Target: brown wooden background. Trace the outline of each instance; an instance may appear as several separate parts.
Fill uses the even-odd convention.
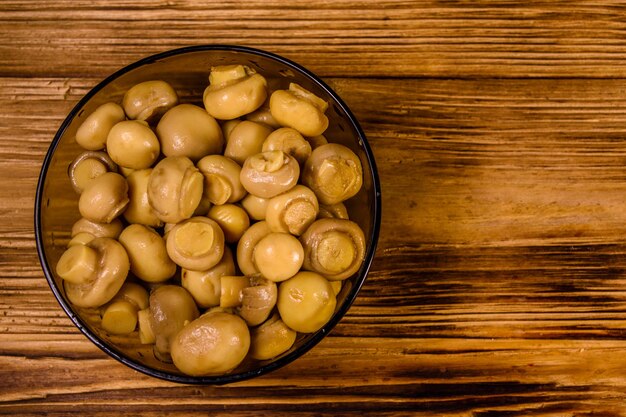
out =
[[[354,415],[493,416],[626,416],[626,2],[603,0],[539,1],[394,1],[310,0],[299,2],[266,1],[0,0],[0,414],[30,415],[229,416]],[[111,72],[152,53],[202,43],[232,43],[266,49],[295,60],[324,78],[345,100],[362,123],[378,163],[383,189],[383,227],[373,270],[353,308],[328,338],[297,362],[261,378],[222,387],[181,386],[146,377],[108,358],[75,329],[53,298],[38,264],[33,233],[33,202],[40,165],[55,132],[69,110],[93,86]]]

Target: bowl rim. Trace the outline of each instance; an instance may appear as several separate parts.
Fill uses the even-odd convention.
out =
[[[320,78],[302,66],[282,56],[263,50],[239,45],[205,44],[172,49],[145,57],[118,70],[101,81],[86,94],[81,99],[71,110],[57,131],[43,160],[36,191],[34,217],[36,246],[39,260],[49,286],[59,304],[73,323],[88,339],[109,356],[129,367],[144,374],[167,381],[185,384],[210,385],[221,385],[250,379],[278,369],[290,363],[307,352],[321,341],[336,325],[344,316],[353,303],[367,276],[371,267],[379,237],[381,218],[381,187],[374,156],[364,133],[357,120],[343,100]],[[256,369],[215,376],[193,376],[173,374],[166,371],[155,369],[138,362],[99,338],[73,310],[65,300],[54,282],[52,270],[46,259],[42,233],[41,209],[47,172],[59,142],[68,126],[77,114],[94,95],[111,82],[130,71],[158,60],[182,54],[215,50],[245,53],[271,59],[303,74],[332,98],[336,104],[346,115],[348,120],[356,131],[369,165],[374,193],[372,214],[373,220],[372,230],[363,262],[358,272],[359,277],[347,295],[344,301],[328,323],[310,337],[294,351]]]

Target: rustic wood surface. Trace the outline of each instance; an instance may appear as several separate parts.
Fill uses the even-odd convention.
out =
[[[299,2],[263,1],[58,0],[52,1],[1,0],[0,5],[0,403],[0,414],[28,415],[231,416],[351,415],[494,416],[626,416],[626,3],[615,1],[390,1],[310,0]],[[144,376],[107,357],[76,330],[52,296],[38,263],[33,233],[33,204],[39,168],[54,134],[71,107],[104,76],[144,56],[172,48],[205,43],[233,43],[266,49],[293,59],[320,75],[342,96],[362,123],[377,160],[383,191],[383,218],[379,246],[371,273],[353,307],[328,338],[295,363],[260,378],[221,387],[182,386]]]

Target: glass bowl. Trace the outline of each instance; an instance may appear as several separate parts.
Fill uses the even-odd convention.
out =
[[[309,350],[324,338],[346,313],[353,302],[366,277],[374,256],[380,227],[381,205],[381,193],[374,158],[365,136],[356,119],[346,105],[331,88],[311,72],[289,60],[269,52],[240,46],[218,45],[203,45],[183,48],[156,54],[129,65],[106,78],[85,95],[71,111],[58,130],[44,160],[37,187],[35,209],[35,230],[37,250],[44,274],[53,293],[62,308],[81,332],[98,347],[115,359],[136,370],[152,376],[173,382],[199,384],[224,384],[258,376],[290,363]],[[271,89],[280,86],[285,89],[290,82],[295,82],[329,102],[327,113],[330,122],[328,130],[324,134],[330,141],[348,146],[360,157],[364,173],[363,186],[360,192],[346,203],[352,220],[358,223],[365,233],[366,241],[365,260],[356,274],[345,281],[334,314],[328,323],[315,333],[300,334],[292,348],[283,354],[270,360],[260,361],[245,360],[240,366],[228,374],[217,376],[194,377],[183,374],[172,365],[155,359],[151,345],[140,345],[136,332],[128,336],[109,335],[100,326],[100,315],[98,309],[79,309],[69,303],[55,269],[58,260],[69,242],[71,227],[80,217],[77,206],[78,196],[73,190],[67,176],[68,165],[81,151],[74,138],[77,129],[86,117],[101,104],[111,101],[120,103],[124,92],[136,83],[153,79],[161,79],[170,83],[179,95],[181,103],[187,102],[202,105],[202,93],[208,82],[208,74],[211,66],[241,63],[248,66],[265,76]]]

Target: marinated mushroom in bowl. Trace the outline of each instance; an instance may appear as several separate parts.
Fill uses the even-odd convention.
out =
[[[92,240],[84,245],[75,245],[68,248],[61,256],[56,266],[56,272],[64,281],[65,292],[71,303],[79,307],[99,307],[110,301],[123,285],[130,269],[130,264],[128,256],[122,245],[112,238],[100,237]]]
[[[124,95],[122,102],[123,109],[129,119],[145,121],[151,123],[158,119],[168,110],[178,104],[178,95],[172,86],[164,80],[149,80],[137,84],[128,89]]]
[[[171,156],[163,159],[155,165],[149,177],[147,188],[148,201],[155,215],[162,221],[168,223],[177,223],[191,217],[202,199],[204,177],[189,158],[182,156]]]
[[[339,144],[329,143],[316,148],[306,162],[302,176],[302,183],[314,191],[321,204],[330,205],[342,202],[356,195],[362,186],[362,167],[359,158],[348,148]]]
[[[112,355],[139,370],[169,379],[188,382],[218,382],[238,380],[265,371],[267,365],[288,363],[320,340],[345,313],[366,273],[373,252],[346,249],[345,242],[360,240],[338,229],[318,242],[313,226],[324,217],[350,218],[363,227],[369,240],[377,229],[371,217],[358,209],[372,202],[370,171],[364,171],[356,194],[344,193],[340,202],[329,202],[316,170],[311,170],[311,183],[304,180],[305,169],[322,140],[347,144],[364,164],[361,170],[372,168],[357,126],[337,122],[348,113],[325,86],[290,72],[274,72],[263,57],[259,63],[240,59],[214,61],[207,86],[199,66],[191,77],[179,77],[165,70],[157,78],[132,76],[110,96],[96,97],[107,106],[90,105],[69,130],[74,133],[83,122],[86,140],[84,148],[66,153],[78,160],[72,168],[78,184],[73,200],[78,207],[65,229],[68,237],[44,242],[43,266],[52,259],[57,267],[50,282],[54,291],[58,278],[64,282],[57,294],[66,311],[74,311],[87,325],[81,329],[105,349],[112,345]],[[98,252],[104,238],[122,261],[113,280],[99,282],[86,272],[94,270],[102,257]],[[47,242],[62,242],[62,255],[55,255]],[[303,303],[290,305],[289,297],[301,294]],[[37,191],[44,195],[56,189],[53,183]],[[337,263],[326,261],[328,252],[337,252]],[[52,221],[38,225],[46,237]],[[168,61],[167,57],[153,64],[155,70]],[[53,210],[41,205],[41,212],[50,215]],[[220,336],[216,339],[207,339],[206,332]],[[54,196],[47,197],[56,208]],[[203,98],[196,94],[205,87]]]
[[[68,168],[68,175],[73,188],[79,194],[97,177],[107,172],[117,172],[117,166],[106,152],[86,151],[75,158]]]
[[[317,272],[330,280],[343,280],[356,273],[364,258],[365,250],[365,240],[363,232],[356,223],[349,220],[331,218],[333,219],[321,219],[314,222],[300,238],[304,251],[304,258],[303,265],[304,269]]]
[[[242,168],[240,175],[241,184],[249,193],[262,198],[271,198],[292,188],[296,185],[299,178],[300,170],[297,161],[292,157],[280,150],[274,150],[260,153],[247,158]]]

